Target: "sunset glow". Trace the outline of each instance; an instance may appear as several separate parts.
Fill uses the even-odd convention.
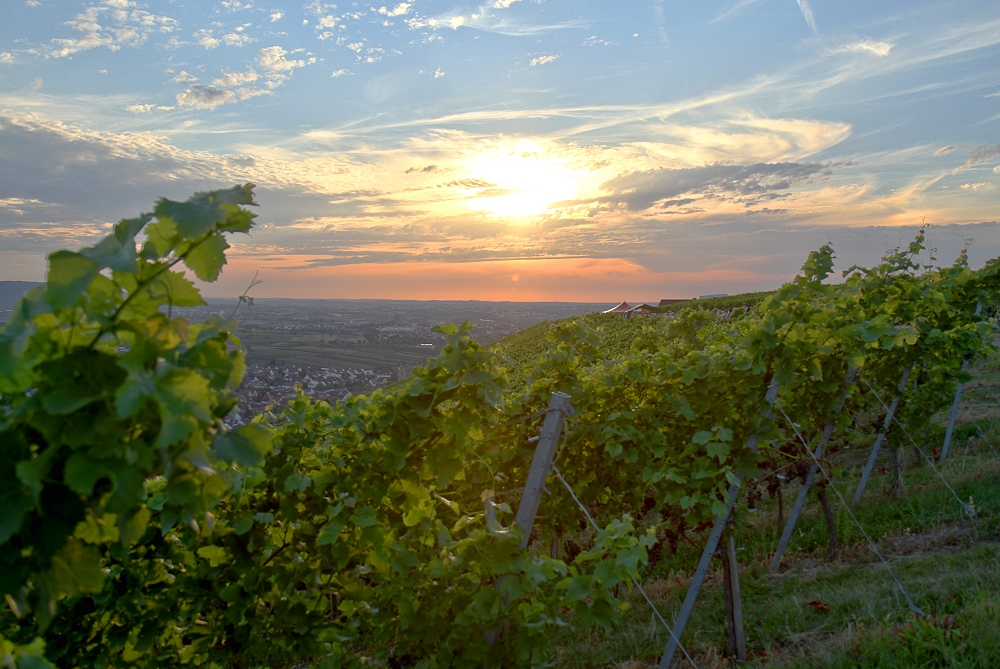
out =
[[[0,34],[0,280],[41,280],[47,252],[94,243],[113,221],[150,209],[158,197],[184,198],[193,192],[250,181],[258,184],[259,222],[251,237],[234,239],[230,262],[213,294],[239,292],[259,269],[262,295],[513,299],[642,300],[771,287],[793,276],[810,250],[831,241],[841,267],[875,262],[886,249],[909,241],[923,220],[940,262],[949,262],[967,244],[973,265],[1000,254],[1000,70],[1000,4],[984,1],[803,3],[786,0],[620,3],[508,0],[466,6],[446,0],[419,0],[384,7],[276,0],[265,7],[254,0],[182,3],[165,0],[11,1]]]
[[[528,142],[520,142],[516,146],[486,150],[467,162],[465,168],[472,182],[486,182],[469,201],[470,210],[483,211],[497,218],[516,218],[536,216],[547,212],[554,203],[578,199],[592,180],[588,174],[573,170],[566,159],[544,157],[538,153],[537,148]]]

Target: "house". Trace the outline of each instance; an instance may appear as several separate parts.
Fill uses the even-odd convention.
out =
[[[647,315],[659,314],[660,312],[659,307],[651,305],[647,303],[641,303],[634,306],[629,310],[628,315],[640,314]]]

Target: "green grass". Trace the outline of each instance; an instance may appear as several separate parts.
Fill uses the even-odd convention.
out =
[[[834,563],[802,565],[779,575],[770,575],[760,563],[742,565],[741,584],[748,652],[754,666],[783,667],[829,667],[852,666],[852,658],[865,658],[866,666],[952,666],[945,664],[881,664],[886,654],[899,653],[898,627],[916,621],[880,563],[841,560]],[[932,613],[931,624],[941,625],[952,615],[953,640],[961,638],[970,663],[953,666],[1000,666],[982,661],[986,657],[1000,662],[1000,611],[995,593],[1000,592],[1000,553],[995,546],[963,546],[928,549],[915,556],[892,558],[894,571],[918,597],[918,605]],[[668,637],[638,593],[629,593],[626,597],[632,607],[611,636],[593,632],[581,638],[576,630],[569,629],[557,643],[556,662],[561,667],[655,666]],[[726,643],[721,576],[712,573],[682,642],[702,667],[726,666],[721,651]],[[681,583],[662,581],[651,583],[651,595],[664,612],[676,611],[686,590],[686,580]]]

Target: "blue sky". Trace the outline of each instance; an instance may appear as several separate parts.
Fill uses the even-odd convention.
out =
[[[924,219],[940,260],[947,263],[967,244],[974,264],[1000,254],[1000,5],[995,2],[846,2],[790,0],[595,2],[560,0],[500,0],[475,5],[428,0],[390,3],[7,0],[0,28],[0,279],[39,279],[47,251],[91,243],[116,219],[150,209],[156,197],[182,198],[194,191],[252,180],[259,185],[260,226],[251,237],[236,240],[224,278],[208,294],[233,294],[260,269],[260,295],[463,299],[642,300],[773,287],[794,274],[808,250],[833,241],[842,265],[875,262],[884,249],[907,241]]]

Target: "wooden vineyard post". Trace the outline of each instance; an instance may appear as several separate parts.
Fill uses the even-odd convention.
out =
[[[743,621],[738,566],[736,559],[735,541],[731,533],[726,532],[726,548],[722,552],[724,567],[724,581],[727,617],[728,643],[727,651],[729,656],[735,657],[742,662],[747,660],[744,625]]]
[[[522,550],[527,547],[535,519],[555,452],[559,442],[565,416],[572,412],[569,395],[559,392],[553,392],[551,398],[546,417],[543,423],[514,523],[521,529],[523,536],[519,544]],[[485,631],[484,637],[490,645],[494,645],[499,635],[499,629]],[[497,590],[503,592],[503,585],[505,578],[501,576],[496,583]]]
[[[940,455],[940,461],[944,461],[947,457],[952,439],[958,412],[964,388],[964,383],[958,382],[954,399]],[[981,300],[976,303],[975,316],[980,316],[982,309],[982,302]],[[962,361],[961,372],[966,372],[969,365],[969,358]]]
[[[858,487],[851,502],[851,506],[857,506],[864,492],[868,480],[874,468],[881,446],[885,439],[890,426],[913,367],[912,362],[904,371],[896,393],[889,406],[881,430],[878,435],[862,474]]]
[[[789,513],[789,517],[774,555],[771,560],[769,568],[773,571],[777,571],[784,553],[787,549],[793,532],[818,469],[816,462],[822,458],[825,447],[831,436],[835,426],[834,421],[828,421],[825,426],[816,449],[812,456],[814,461],[810,464],[806,478]],[[841,410],[849,394],[857,369],[852,367],[848,369],[846,377],[848,389],[841,398],[837,413]]]
[[[679,646],[679,641],[683,634],[719,543],[732,511],[735,506],[743,478],[737,474],[738,482],[731,485],[727,492],[729,503],[724,516],[716,519],[708,539],[675,622],[672,634],[658,664],[658,669],[666,669],[670,664]],[[765,400],[772,406],[778,394],[779,384],[772,380],[767,389]],[[756,451],[758,435],[754,434],[747,439],[747,446],[751,451]]]

